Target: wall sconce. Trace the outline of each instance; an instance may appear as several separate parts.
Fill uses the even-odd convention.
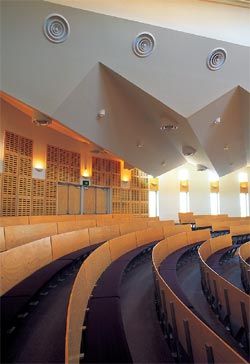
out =
[[[131,171],[128,169],[123,169],[122,172],[121,177],[121,181],[126,183],[129,182],[130,182],[131,178]]]
[[[39,161],[37,161],[34,165],[34,169],[38,172],[42,172],[44,170],[44,166],[43,162]]]
[[[90,176],[90,173],[88,169],[87,168],[85,169],[84,170],[82,174],[82,177],[87,178],[91,177]]]

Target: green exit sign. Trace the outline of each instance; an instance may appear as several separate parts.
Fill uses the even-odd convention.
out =
[[[83,179],[82,184],[84,187],[89,187],[90,183],[90,181],[88,180],[84,180]]]

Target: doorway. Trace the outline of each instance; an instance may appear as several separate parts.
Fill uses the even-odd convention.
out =
[[[72,215],[76,215],[81,213],[81,186],[79,185],[69,184],[59,183],[58,186],[58,206],[57,211],[58,215],[64,215],[68,214]]]
[[[101,187],[97,187],[89,186],[91,187],[83,188],[82,201],[83,201],[82,205],[83,213],[86,214],[107,214],[111,212],[111,200],[110,196],[111,196],[110,190],[109,188]]]

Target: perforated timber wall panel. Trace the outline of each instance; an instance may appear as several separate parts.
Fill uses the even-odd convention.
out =
[[[8,131],[5,131],[4,144],[4,171],[2,177],[2,215],[7,216],[13,216],[17,215],[21,216],[26,215],[30,215],[31,211],[32,176],[33,141],[29,139]]]
[[[54,146],[48,145],[47,148],[47,167],[46,171],[45,194],[45,214],[49,215],[53,215],[57,213],[57,186],[58,182],[66,182],[78,184],[80,183],[80,165],[81,161],[79,153],[66,150]],[[37,205],[37,209],[39,209],[38,203],[38,199],[33,200]]]
[[[107,160],[101,158],[93,157],[92,160],[92,185],[110,187],[112,188],[112,213],[118,213],[148,216],[148,198],[149,182],[147,174],[135,168],[131,172],[131,176],[130,187],[128,184],[128,188],[121,188],[121,171],[120,162]]]
[[[35,179],[33,179],[32,182],[32,215],[43,215],[45,211],[45,180]]]

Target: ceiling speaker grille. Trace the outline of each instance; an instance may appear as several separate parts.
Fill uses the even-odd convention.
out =
[[[61,43],[65,41],[68,37],[70,32],[70,27],[68,22],[66,18],[61,15],[57,14],[51,14],[45,19],[44,24],[44,33],[48,40],[54,43]]]
[[[138,34],[134,41],[133,42],[133,50],[135,54],[139,57],[146,57],[150,55],[154,51],[155,45],[155,39],[153,35],[150,33],[145,32]]]
[[[210,52],[207,58],[207,66],[210,70],[215,71],[221,69],[225,62],[227,57],[227,53],[225,49],[221,48],[216,48]]]

